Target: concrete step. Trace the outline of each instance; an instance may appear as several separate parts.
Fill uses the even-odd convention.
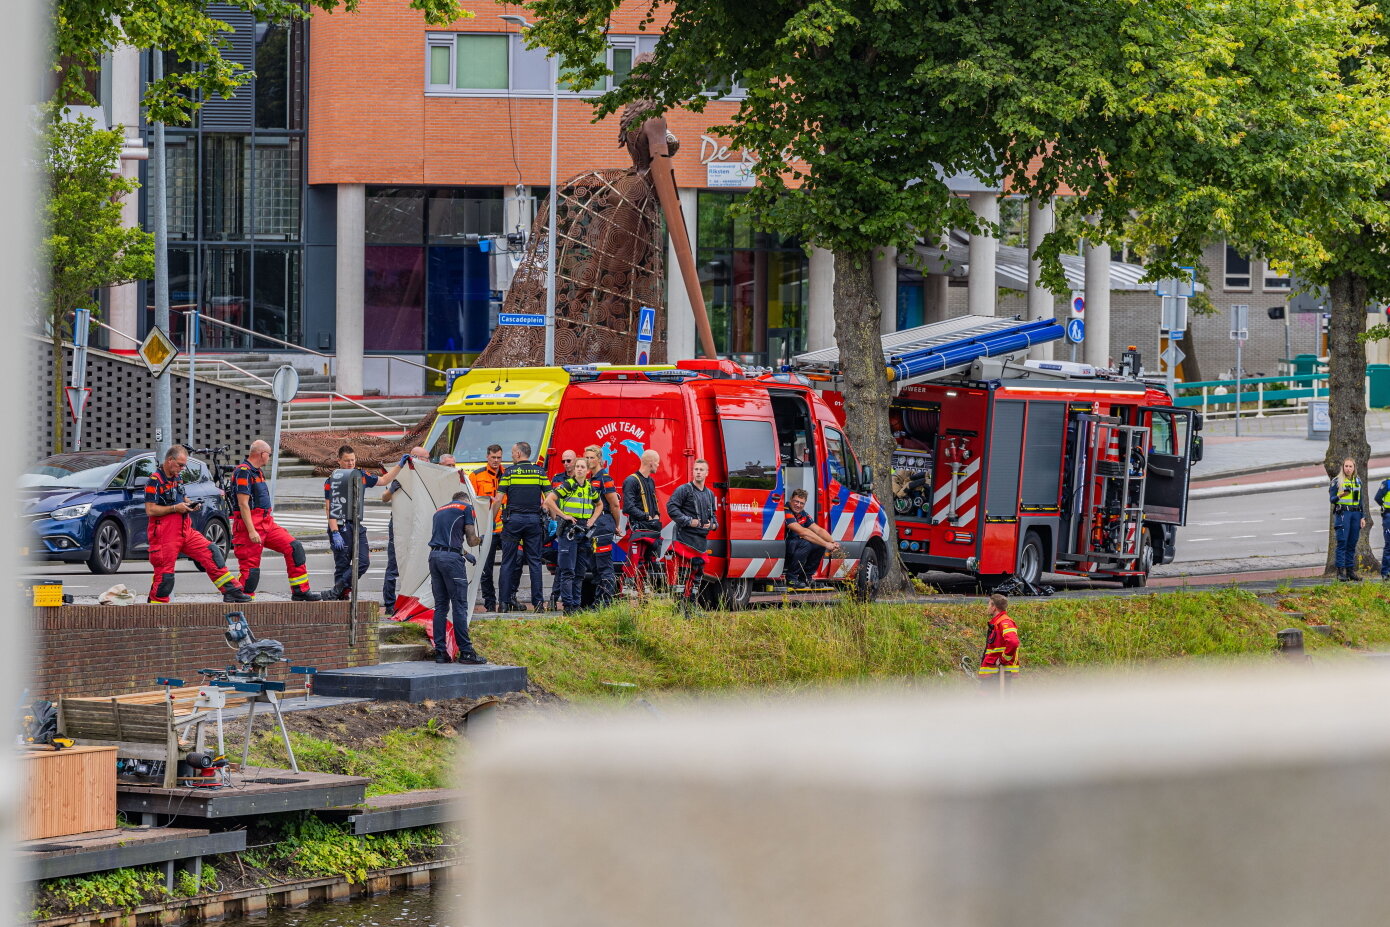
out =
[[[416,643],[396,644],[381,643],[378,647],[378,661],[383,664],[390,663],[402,663],[423,660],[427,658],[431,652],[429,645]]]

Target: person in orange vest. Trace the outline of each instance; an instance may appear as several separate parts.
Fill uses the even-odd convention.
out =
[[[496,611],[497,605],[496,587],[494,583],[493,570],[499,560],[501,551],[502,508],[499,504],[495,509],[493,522],[490,528],[491,542],[487,553],[479,567],[481,596],[483,600],[477,607],[486,612]],[[493,505],[498,495],[498,484],[502,475],[503,448],[496,443],[486,447],[486,464],[468,475],[477,496]]]
[[[977,680],[986,684],[996,682],[995,677],[1003,673],[1006,679],[1016,675],[1020,668],[1018,652],[1020,644],[1017,626],[1007,614],[1008,599],[1003,595],[996,593],[989,597],[990,618],[987,627],[985,647],[977,674]]]

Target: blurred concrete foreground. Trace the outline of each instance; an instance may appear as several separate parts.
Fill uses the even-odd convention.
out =
[[[1021,692],[1005,703],[966,695],[880,696],[692,708],[658,717],[582,721],[503,732],[477,759],[466,898],[469,927],[846,927],[1110,927],[1384,925],[1390,918],[1390,674],[1370,670],[1330,673],[1221,670],[1144,679],[1090,679]]]

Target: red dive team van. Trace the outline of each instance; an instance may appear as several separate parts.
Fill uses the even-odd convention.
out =
[[[710,535],[706,571],[728,607],[739,607],[783,577],[786,534],[784,512],[789,494],[799,488],[808,491],[807,511],[842,544],[844,559],[823,559],[817,578],[825,582],[854,583],[863,594],[873,595],[887,554],[886,519],[871,491],[872,473],[857,463],[841,425],[826,402],[799,377],[777,374],[750,377],[731,361],[695,360],[661,367],[475,368],[456,378],[426,442],[432,454],[453,453],[460,465],[481,466],[488,445],[501,444],[508,461],[513,443],[527,441],[552,475],[560,471],[561,452],[597,445],[616,484],[637,470],[642,452],[651,448],[662,454],[655,480],[662,509],[676,487],[690,479],[693,461],[703,458],[710,464],[709,482],[719,507],[719,527]]]

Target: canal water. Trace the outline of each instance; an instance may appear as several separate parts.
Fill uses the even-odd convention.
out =
[[[349,902],[326,902],[299,909],[270,911],[263,915],[222,921],[223,927],[399,927],[461,927],[461,901],[458,880],[445,880],[430,887],[390,893]]]

